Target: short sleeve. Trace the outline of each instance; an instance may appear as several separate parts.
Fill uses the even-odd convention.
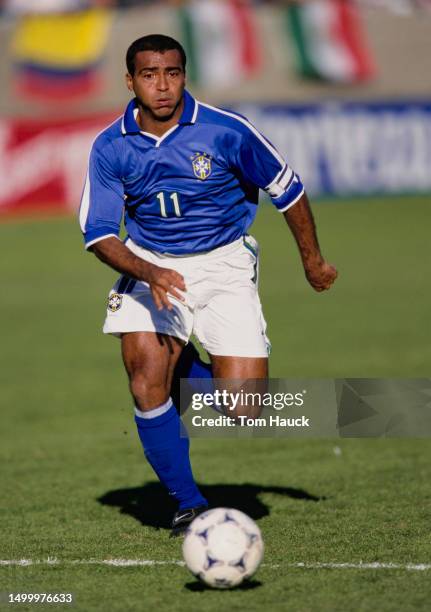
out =
[[[248,129],[243,131],[236,158],[237,165],[242,174],[251,182],[268,193],[277,209],[282,213],[296,203],[304,193],[304,187],[299,177],[278,152],[273,145],[248,122],[244,118],[243,123]]]
[[[118,236],[124,208],[124,188],[122,180],[118,153],[111,142],[106,142],[102,139],[95,142],[91,150],[87,175],[82,197],[79,214],[81,229],[84,235],[85,247],[87,249],[97,242],[109,236]]]

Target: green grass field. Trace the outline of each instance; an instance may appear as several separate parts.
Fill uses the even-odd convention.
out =
[[[251,515],[261,527],[266,545],[264,564],[248,587],[224,592],[203,589],[184,567],[171,562],[181,559],[181,542],[169,539],[167,527],[173,510],[146,463],[137,439],[117,341],[100,334],[107,292],[116,275],[83,250],[77,223],[71,219],[5,222],[0,227],[2,247],[1,424],[2,501],[1,508],[0,560],[33,560],[31,566],[0,565],[1,609],[58,609],[62,606],[6,604],[6,592],[73,592],[75,610],[141,610],[198,611],[239,610],[345,611],[429,610],[431,570],[407,569],[406,564],[431,564],[430,521],[431,505],[430,440],[270,440],[192,440],[192,458],[196,477],[213,504],[237,507]],[[331,292],[317,295],[306,284],[293,241],[280,216],[268,206],[262,205],[254,231],[262,246],[261,293],[272,342],[271,373],[273,377],[431,377],[431,303],[429,233],[431,211],[428,199],[418,197],[318,203],[314,208],[323,252],[339,268],[339,280]],[[150,560],[162,563],[118,568],[97,563],[108,559]],[[393,567],[357,568],[360,563],[397,564]]]

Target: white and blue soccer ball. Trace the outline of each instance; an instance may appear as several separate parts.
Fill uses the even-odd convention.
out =
[[[206,511],[198,516],[189,526],[183,544],[183,555],[187,568],[198,578],[211,587],[223,589],[229,588],[239,585],[242,581],[251,577],[256,571],[263,557],[264,546],[260,530],[254,521],[244,513],[235,509],[221,507]]]

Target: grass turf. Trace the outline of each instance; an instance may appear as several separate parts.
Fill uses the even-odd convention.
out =
[[[341,610],[424,610],[429,608],[429,573],[395,569],[300,569],[289,564],[321,562],[430,563],[429,522],[431,491],[429,476],[431,446],[428,440],[193,440],[192,458],[197,479],[214,504],[240,507],[259,522],[266,544],[265,563],[248,589],[221,592],[202,589],[183,567],[172,565],[121,568],[67,563],[74,560],[121,558],[167,561],[180,559],[180,543],[169,539],[165,528],[172,510],[142,457],[130,413],[130,404],[117,341],[99,333],[108,288],[116,275],[81,250],[79,232],[73,219],[8,222],[0,227],[4,255],[2,259],[2,348],[0,359],[2,417],[0,453],[3,477],[0,558],[5,559],[59,559],[58,566],[0,567],[0,591],[73,591],[76,610],[139,610],[156,606],[161,610]],[[395,198],[374,200],[326,202],[314,207],[323,252],[339,267],[340,277],[331,292],[317,295],[306,285],[293,242],[281,218],[270,207],[262,206],[254,231],[262,246],[261,293],[272,342],[271,375],[282,377],[430,377],[431,349],[428,228],[431,213],[426,198]],[[18,609],[53,609],[53,605],[27,607],[22,603]]]

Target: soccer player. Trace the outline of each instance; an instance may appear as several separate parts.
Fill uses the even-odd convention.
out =
[[[99,134],[93,145],[80,210],[80,221],[86,248],[122,275],[110,292],[104,332],[121,338],[122,355],[135,405],[135,420],[146,458],[179,507],[173,521],[173,534],[181,532],[208,504],[194,482],[189,457],[189,443],[170,393],[175,370],[184,346],[193,332],[210,356],[213,377],[223,379],[266,379],[268,372],[268,339],[257,288],[257,243],[247,232],[257,210],[259,189],[264,189],[286,220],[298,244],[307,280],[316,291],[328,290],[337,276],[335,268],[324,260],[319,249],[313,218],[301,180],[277,151],[243,116],[196,101],[185,88],[186,55],[180,43],[163,35],[149,35],[134,41],[127,51],[127,88],[135,94],[121,117]],[[186,367],[180,368],[182,376],[204,377],[209,375],[193,350],[187,349]],[[128,237],[124,243],[118,238],[123,214]]]

